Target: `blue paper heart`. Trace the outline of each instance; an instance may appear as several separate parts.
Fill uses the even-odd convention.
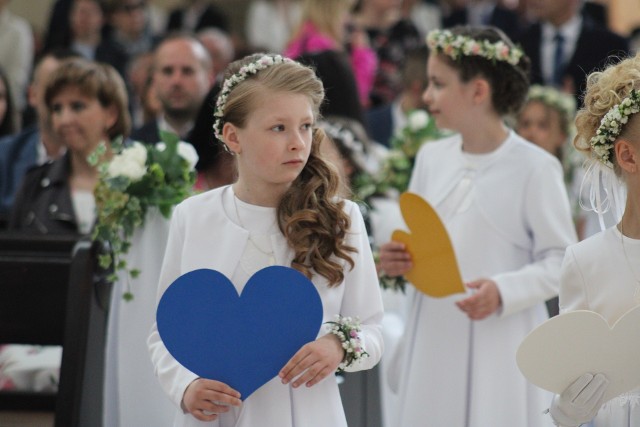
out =
[[[195,270],[182,275],[171,284],[160,299],[157,311],[157,325],[160,336],[168,350],[179,363],[201,377],[220,381],[240,392],[243,400],[249,397],[253,392],[276,376],[280,370],[303,345],[316,339],[321,326],[323,313],[321,299],[313,283],[299,272],[291,268],[279,266],[270,266],[259,271],[250,278],[240,296],[228,278],[218,271],[206,269]]]

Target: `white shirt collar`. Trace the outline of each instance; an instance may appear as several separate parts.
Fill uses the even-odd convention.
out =
[[[553,61],[555,49],[555,43],[554,38],[557,32],[560,32],[564,38],[564,46],[563,55],[565,65],[573,57],[582,26],[582,17],[578,14],[558,28],[547,22],[543,22],[541,26],[542,30],[541,49],[540,53],[541,57],[541,69],[544,80],[546,84],[551,84],[553,69]]]
[[[568,21],[559,27],[555,27],[555,26],[548,22],[542,22],[542,28],[543,40],[553,40],[553,38],[558,31],[564,36],[565,40],[574,39],[572,40],[576,41],[579,35],[582,24],[582,17],[578,14],[573,17]]]
[[[178,135],[181,139],[185,139],[190,131],[191,131],[194,125],[194,121],[190,121],[185,124],[181,129],[174,129],[166,120],[164,114],[161,114],[159,117],[157,122],[159,131],[164,131],[173,133]]]

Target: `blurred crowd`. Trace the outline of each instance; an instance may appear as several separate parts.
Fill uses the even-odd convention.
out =
[[[411,124],[408,117],[416,110],[429,111],[422,97],[427,85],[425,36],[430,30],[461,25],[490,25],[498,28],[523,48],[531,60],[531,91],[527,104],[509,123],[521,136],[556,155],[565,168],[567,186],[574,205],[576,228],[583,239],[600,228],[580,208],[580,160],[571,146],[574,116],[581,103],[587,75],[636,51],[640,44],[640,10],[633,1],[531,0],[259,0],[246,1],[184,0],[167,9],[149,0],[55,0],[49,12],[48,25],[43,34],[35,33],[26,19],[11,12],[11,0],[0,0],[0,228],[43,234],[88,234],[95,219],[95,203],[92,193],[99,175],[87,159],[100,143],[120,137],[149,144],[160,141],[160,132],[168,131],[193,144],[199,156],[197,190],[204,191],[235,181],[234,158],[224,151],[212,132],[215,99],[229,62],[255,52],[279,53],[313,66],[326,87],[326,102],[322,105],[323,126],[332,143],[326,145],[327,157],[334,160],[347,184],[346,195],[361,194],[356,187],[363,176],[381,172],[395,136]],[[390,228],[398,212],[369,216],[373,244],[390,240],[379,230]],[[230,13],[242,3],[244,22],[238,26]],[[368,200],[362,208],[382,206],[381,201]],[[373,191],[369,197],[390,197]]]
[[[636,49],[640,20],[635,25],[631,15],[639,13],[624,1],[536,0],[254,0],[241,3],[205,0],[186,0],[166,8],[147,0],[57,0],[51,4],[46,31],[35,32],[25,18],[12,13],[10,0],[0,0],[0,222],[5,228],[27,170],[52,162],[73,149],[69,129],[77,126],[86,146],[84,152],[90,152],[101,139],[112,137],[106,128],[91,137],[81,127],[95,127],[79,114],[55,118],[52,103],[45,97],[52,74],[62,62],[74,58],[112,66],[124,84],[127,122],[120,136],[152,144],[159,141],[159,131],[171,131],[195,146],[199,155],[197,189],[204,190],[234,181],[233,161],[216,142],[211,129],[214,98],[229,62],[253,52],[278,52],[313,66],[325,84],[327,98],[322,112],[325,117],[343,119],[362,129],[364,155],[368,155],[369,172],[374,172],[393,136],[406,126],[409,112],[426,108],[421,96],[427,85],[425,35],[429,30],[467,24],[496,26],[525,49],[532,61],[531,82],[573,95],[579,107],[587,73]],[[44,234],[52,231],[38,217],[13,223],[12,227],[37,229]],[[44,215],[51,215],[52,200],[41,202],[39,194],[30,194],[26,209],[33,214],[31,204],[39,202]],[[71,208],[65,231],[81,231]],[[555,30],[564,34],[563,47],[556,47]],[[243,9],[244,22],[238,23],[236,6]],[[78,97],[94,97],[78,88]],[[565,143],[571,136],[567,127]],[[91,190],[92,177],[86,187]],[[352,133],[360,131],[347,126]]]

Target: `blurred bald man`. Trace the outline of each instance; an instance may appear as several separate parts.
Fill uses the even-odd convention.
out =
[[[214,76],[212,61],[208,51],[196,38],[186,35],[173,35],[164,40],[155,48],[152,69],[152,81],[153,89],[162,107],[160,115],[154,120],[148,122],[131,134],[132,139],[152,144],[160,141],[160,131],[167,131],[176,134],[182,139],[186,139],[194,124],[195,119],[206,95],[214,83]]]

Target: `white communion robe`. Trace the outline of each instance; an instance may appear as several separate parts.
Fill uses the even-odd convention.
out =
[[[486,277],[497,282],[503,307],[484,320],[472,321],[453,303],[470,295],[458,294],[443,298],[431,298],[409,287],[411,305],[404,333],[389,370],[389,381],[398,389],[400,402],[398,427],[538,427],[551,424],[543,412],[550,404],[552,395],[528,383],[517,367],[515,357],[517,348],[525,336],[548,317],[544,301],[557,295],[561,262],[566,247],[577,240],[560,165],[556,159],[511,131],[504,143],[491,153],[476,155],[463,153],[461,137],[457,135],[424,145],[418,154],[410,185],[410,191],[419,194],[435,208],[449,233],[464,283]]]
[[[247,275],[247,266],[242,265],[249,240],[249,232],[239,224],[251,226],[254,221],[260,221],[260,214],[271,222],[275,222],[275,208],[248,207],[244,204],[235,202],[232,187],[226,186],[190,198],[176,207],[172,218],[169,237],[158,289],[158,300],[172,282],[182,274],[201,268],[214,269],[229,277],[238,291],[242,291]],[[283,385],[277,377],[265,384],[245,400],[240,407],[235,407],[212,422],[202,422],[178,408],[187,386],[198,376],[179,364],[167,351],[154,324],[148,343],[156,373],[163,388],[174,404],[176,412],[174,426],[187,427],[205,426],[232,427],[274,426],[283,427],[347,427],[336,378],[333,374],[311,388],[303,387],[295,389],[288,385]],[[323,307],[323,322],[334,319],[336,314],[361,318],[363,345],[370,356],[346,370],[353,371],[373,368],[381,359],[383,348],[381,325],[383,314],[382,301],[374,263],[363,219],[358,206],[346,200],[344,209],[352,221],[346,244],[358,250],[351,255],[355,265],[351,271],[346,266],[344,282],[336,286],[329,288],[325,279],[316,275],[312,280],[320,295]],[[276,265],[290,266],[294,255],[282,234],[278,231],[270,235]],[[235,208],[240,208],[242,222],[237,219]],[[322,327],[318,336],[326,334],[326,329]]]
[[[568,248],[562,267],[559,301],[561,313],[577,310],[589,310],[601,314],[611,326],[624,314],[639,304],[634,297],[640,276],[640,240],[624,237],[624,247],[622,237],[618,229],[614,226]],[[603,405],[590,426],[595,427],[640,427],[640,387],[613,399]],[[638,337],[629,337],[630,340]]]
[[[151,327],[155,321],[157,286],[169,229],[169,220],[163,217],[155,208],[147,213],[144,226],[137,229],[132,236],[130,250],[125,256],[129,268],[136,268],[140,270],[140,275],[136,279],[130,278],[130,289],[134,297],[132,301],[124,301],[122,297],[127,288],[125,273],[120,273],[119,278],[114,284],[110,303],[105,362],[105,373],[103,423],[105,427],[135,427],[142,426],[171,427],[175,411],[170,401],[163,391],[155,375],[146,343]]]

